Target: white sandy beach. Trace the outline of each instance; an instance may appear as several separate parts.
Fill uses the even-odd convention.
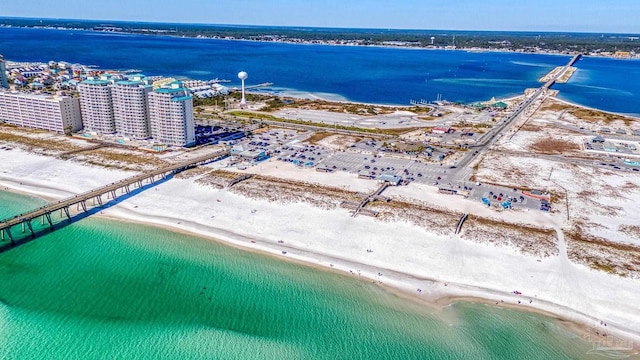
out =
[[[210,237],[237,246],[269,253],[276,256],[343,271],[403,291],[406,296],[439,304],[459,298],[475,298],[532,311],[542,311],[580,325],[580,329],[599,328],[601,320],[608,324],[604,331],[617,333],[640,343],[640,280],[618,277],[570,262],[567,258],[561,227],[562,219],[559,215],[521,212],[509,214],[523,223],[554,228],[558,231],[560,255],[544,258],[527,256],[510,247],[499,247],[462,240],[456,235],[435,235],[420,227],[406,223],[388,223],[364,216],[354,218],[344,209],[324,210],[301,203],[283,204],[246,198],[228,191],[198,185],[191,179],[174,178],[104,210],[104,216],[155,225]],[[18,149],[0,150],[0,187],[53,199],[61,199],[130,176],[129,172],[87,166],[79,163],[30,154]],[[374,182],[358,179],[352,174],[325,174],[274,163],[252,167],[247,170],[283,177],[344,187],[354,191],[369,191],[377,186]],[[498,217],[505,216],[468,201],[436,194],[432,187],[413,185],[389,191],[388,196],[411,197],[438,204],[449,203],[453,209],[479,215]],[[513,290],[521,291],[522,295],[514,295]]]

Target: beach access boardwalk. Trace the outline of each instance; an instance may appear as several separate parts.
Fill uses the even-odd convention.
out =
[[[464,213],[459,220],[459,221],[456,227],[455,234],[459,234],[461,231],[463,225],[466,219],[468,218],[468,214],[466,213]]]
[[[352,214],[352,217],[356,217],[360,213],[375,217],[379,214],[373,210],[363,209],[369,202],[382,199],[388,201],[390,200],[381,196],[382,192],[387,189],[390,185],[389,183],[385,182],[372,194],[366,197],[355,209]]]
[[[15,240],[11,233],[12,226],[21,225],[23,234],[28,227],[32,237],[36,236],[31,221],[38,218],[42,218],[42,225],[46,219],[49,224],[52,231],[55,229],[51,214],[57,211],[64,213],[69,221],[71,221],[70,207],[75,205],[78,209],[81,207],[84,212],[87,212],[87,201],[92,200],[102,206],[103,202],[102,196],[107,195],[107,199],[113,200],[117,199],[117,191],[120,190],[122,194],[130,194],[132,187],[137,186],[137,190],[143,188],[143,183],[152,184],[158,181],[165,179],[169,176],[191,168],[221,159],[229,155],[228,150],[221,150],[216,152],[171,165],[152,171],[129,177],[119,181],[44,206],[27,213],[17,215],[12,218],[6,219],[0,222],[0,237],[3,242],[7,236],[13,245]]]
[[[246,175],[241,175],[233,179],[229,182],[226,187],[227,189],[232,187],[237,184],[241,182],[249,179],[253,177],[253,174],[244,174]]]

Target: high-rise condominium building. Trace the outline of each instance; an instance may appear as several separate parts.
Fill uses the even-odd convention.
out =
[[[112,98],[116,133],[124,137],[135,139],[148,139],[151,135],[149,120],[148,103],[148,93],[152,90],[152,86],[144,83],[140,77],[133,77],[128,80],[116,82],[112,89]]]
[[[39,95],[15,92],[0,91],[0,122],[23,127],[53,131],[60,133],[69,133],[81,130],[83,128],[80,112],[80,108],[78,99],[66,96]]]
[[[101,79],[95,79],[91,78],[82,82],[78,85],[78,90],[80,97],[80,107],[85,131],[90,131],[105,134],[112,134],[116,132],[111,88],[109,80]]]
[[[180,82],[175,82],[165,87],[158,88],[149,93],[149,115],[152,137],[156,141],[167,145],[178,146],[187,146],[195,144],[195,130],[193,112],[193,100],[188,89],[184,88]]]
[[[8,83],[6,71],[6,67],[5,65],[4,58],[1,54],[0,57],[0,87],[7,89],[9,88]]]

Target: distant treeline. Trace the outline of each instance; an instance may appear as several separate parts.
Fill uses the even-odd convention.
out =
[[[458,31],[426,30],[401,30],[322,28],[300,27],[272,27],[217,25],[127,22],[117,21],[113,22],[80,20],[49,19],[0,18],[0,25],[20,27],[43,27],[64,28],[144,34],[154,34],[193,37],[202,36],[206,37],[229,38],[266,41],[311,42],[327,43],[335,41],[363,45],[391,45],[415,47],[427,47],[432,45],[437,47],[454,46],[458,48],[471,48],[531,51],[580,52],[586,53],[595,52],[613,52],[617,51],[640,52],[640,40],[637,35],[621,34],[526,32]]]

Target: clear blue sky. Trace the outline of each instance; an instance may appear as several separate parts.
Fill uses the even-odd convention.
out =
[[[423,0],[186,0],[64,0],[60,1],[40,0],[0,0],[0,16],[88,19],[221,24],[273,25],[418,29],[502,30],[640,33],[640,0],[634,0]]]

